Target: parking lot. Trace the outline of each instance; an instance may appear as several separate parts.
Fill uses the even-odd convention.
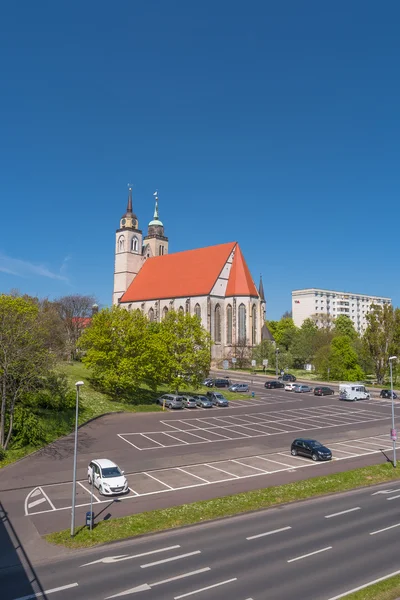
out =
[[[306,458],[291,455],[289,450],[286,451],[227,460],[212,461],[185,466],[128,474],[129,493],[118,498],[122,501],[132,501],[139,497],[159,494],[242,479],[264,476],[282,471],[290,471],[304,468],[313,469],[324,463],[314,462]],[[68,483],[38,486],[29,492],[25,500],[25,515],[29,516],[71,509],[72,483]],[[392,443],[386,434],[371,437],[348,440],[329,444],[335,461],[378,453],[391,449]],[[89,483],[85,480],[77,482],[76,499],[76,507],[86,507],[90,506],[92,492]],[[93,499],[94,506],[109,503],[113,498],[100,496],[94,488]],[[261,485],[269,485],[266,481]]]
[[[180,446],[185,446],[197,444],[205,444],[242,439],[253,438],[307,430],[312,430],[388,420],[391,416],[376,412],[368,408],[334,405],[300,408],[279,411],[242,414],[235,416],[228,413],[224,414],[224,408],[217,409],[208,416],[203,416],[205,409],[197,416],[197,410],[193,418],[160,420],[165,427],[163,431],[150,431],[139,433],[122,432],[118,434],[119,438],[137,450],[142,451],[157,450]]]

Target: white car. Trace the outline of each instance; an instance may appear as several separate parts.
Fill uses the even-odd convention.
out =
[[[293,391],[295,387],[296,384],[293,382],[288,382],[287,384],[286,382],[284,389],[288,391]]]
[[[97,487],[101,495],[110,495],[126,493],[129,489],[127,480],[123,473],[115,463],[107,459],[95,459],[90,462],[87,475],[89,484],[91,485],[93,480],[94,487]]]

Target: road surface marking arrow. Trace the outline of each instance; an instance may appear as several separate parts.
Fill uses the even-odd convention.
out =
[[[398,492],[400,491],[400,489],[391,489],[389,490],[383,490],[376,492],[370,495],[372,495],[385,494],[389,494],[393,493]]]
[[[111,596],[109,596],[104,600],[109,600],[115,598],[129,595],[137,592],[149,590],[153,587],[181,579],[191,576],[209,571],[211,567],[207,567],[202,569],[182,574],[168,579],[148,584],[146,583]]]
[[[138,558],[154,554],[180,548],[180,545],[171,546],[144,553],[133,555],[121,555],[106,557],[84,564],[79,567],[83,567],[101,563],[106,564],[114,563],[122,561],[131,559]]]

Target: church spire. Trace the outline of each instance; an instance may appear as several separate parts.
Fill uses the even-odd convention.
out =
[[[155,220],[159,220],[158,207],[158,191],[157,191],[153,194],[155,197],[155,207],[153,219]]]
[[[133,213],[132,198],[132,185],[128,183],[128,199],[126,212],[123,216],[120,221],[120,228],[129,228],[138,229],[138,221],[137,216]]]
[[[260,274],[259,292],[259,296],[262,301],[265,301],[264,287],[263,286],[262,275]]]
[[[128,191],[128,196],[127,213],[125,214],[131,214],[132,212],[132,188],[129,184]]]

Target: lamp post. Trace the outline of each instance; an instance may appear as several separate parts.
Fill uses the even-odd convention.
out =
[[[79,381],[75,383],[76,389],[76,404],[75,427],[74,452],[73,467],[73,475],[72,498],[71,523],[71,529],[70,534],[72,538],[74,536],[75,524],[75,513],[76,491],[76,477],[77,455],[78,427],[79,401],[79,391],[80,387],[84,385],[84,381]]]
[[[276,376],[278,379],[278,360],[279,348],[277,347],[275,351],[276,353]]]
[[[396,467],[396,437],[397,437],[395,429],[394,412],[394,406],[393,385],[393,381],[392,364],[394,360],[398,360],[396,356],[391,356],[393,357],[389,357],[390,375],[391,392],[392,408],[392,427],[391,436],[393,444],[393,466]]]

